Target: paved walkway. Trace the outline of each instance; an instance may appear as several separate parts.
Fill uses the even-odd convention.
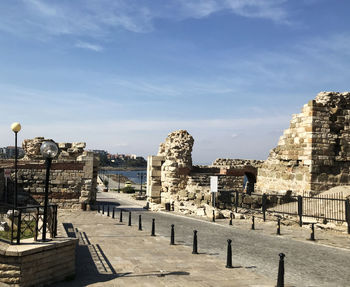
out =
[[[129,226],[125,223],[119,223],[119,219],[112,219],[112,214],[108,217],[93,211],[88,212],[66,211],[60,212],[59,219],[70,236],[75,236],[79,238],[79,244],[77,252],[77,275],[74,281],[68,281],[55,284],[54,286],[192,286],[275,286],[277,274],[271,274],[271,279],[258,274],[251,267],[241,267],[229,269],[225,267],[226,262],[217,258],[217,256],[204,253],[193,255],[192,248],[179,244],[170,247],[170,239],[162,236],[151,237],[149,231],[139,231],[137,225]],[[66,232],[61,229],[61,233]]]
[[[170,212],[152,213],[142,209],[146,202],[133,200],[129,195],[109,192],[97,194],[101,202],[116,206],[118,211],[115,215],[115,219],[106,216],[95,212],[65,211],[60,214],[60,220],[71,234],[80,238],[77,261],[77,276],[74,281],[62,283],[54,286],[274,286],[276,282],[278,261],[278,254],[281,250],[286,253],[286,282],[295,282],[286,286],[347,286],[350,273],[346,271],[349,260],[349,236],[342,233],[316,230],[316,242],[307,241],[310,236],[310,230],[296,225],[282,227],[282,236],[276,236],[276,225],[272,222],[264,222],[257,220],[255,232],[250,230],[251,220],[234,220],[233,226],[228,226],[228,220],[218,220],[215,224],[204,218],[190,218]],[[229,269],[225,268],[226,258],[226,238],[233,238],[233,264],[239,268]],[[195,228],[199,230],[199,255],[192,255],[192,231]],[[132,210],[132,227],[127,227],[127,213],[124,211],[124,223],[119,223],[119,208]],[[170,223],[175,223],[177,246],[170,246]],[[156,218],[156,237],[150,237],[150,228],[151,218]],[[138,231],[137,224],[138,214],[142,214],[144,231]]]

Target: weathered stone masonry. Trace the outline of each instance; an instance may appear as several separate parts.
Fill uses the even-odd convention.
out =
[[[285,130],[278,143],[277,147],[271,151],[268,158],[258,172],[257,187],[261,192],[273,192],[281,190],[291,190],[296,194],[308,193],[315,194],[335,186],[349,184],[350,150],[350,93],[323,92],[318,94],[316,98],[304,106],[301,113],[293,116],[289,129]]]
[[[156,204],[174,203],[175,209],[186,212],[196,212],[208,214],[208,206],[211,200],[209,190],[210,176],[215,175],[219,176],[219,189],[242,190],[244,177],[248,180],[244,187],[245,192],[250,193],[254,190],[261,193],[274,193],[282,191],[290,191],[286,194],[299,194],[308,193],[312,195],[336,186],[349,184],[350,162],[350,93],[323,92],[318,94],[316,98],[305,105],[300,113],[293,116],[289,127],[280,138],[277,147],[272,150],[266,161],[226,159],[218,159],[210,166],[192,166],[191,152],[194,141],[187,131],[181,130],[171,133],[161,145],[157,156],[149,156],[148,161],[147,188],[148,202]]]
[[[85,143],[59,143],[58,145],[60,150],[58,158],[53,160],[50,175],[50,202],[55,203],[64,208],[80,208],[81,203],[92,204],[96,199],[97,174],[98,160],[91,152],[84,151]],[[19,203],[23,204],[28,203],[29,197],[39,202],[43,200],[44,194],[46,167],[43,159],[40,154],[40,147],[45,138],[36,138],[32,140],[24,140],[23,147],[26,153],[25,157],[18,161],[18,165]],[[7,161],[0,161],[0,167],[13,169],[13,161],[5,160]],[[13,171],[12,178],[15,175]]]
[[[261,161],[218,159],[210,166],[192,166],[192,158],[191,154],[194,141],[191,135],[186,130],[180,130],[169,134],[164,143],[160,144],[159,152],[157,156],[148,156],[147,189],[147,195],[152,207],[157,208],[157,203],[163,206],[167,203],[174,203],[174,209],[187,213],[198,212],[203,215],[211,215],[212,209],[210,205],[212,198],[210,192],[210,176],[219,176],[219,180],[218,184],[220,189],[243,189],[244,176],[249,174],[251,185],[247,184],[248,189],[253,188],[257,172],[257,167],[261,165]]]

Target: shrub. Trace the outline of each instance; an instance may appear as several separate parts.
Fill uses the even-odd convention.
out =
[[[122,191],[124,193],[135,193],[135,189],[131,186],[127,186],[123,188]]]

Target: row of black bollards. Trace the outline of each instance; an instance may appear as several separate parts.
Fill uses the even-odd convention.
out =
[[[277,283],[277,287],[284,287],[284,259],[285,255],[281,252],[280,254]],[[234,268],[232,264],[232,240],[228,238],[227,243],[227,253],[226,268]],[[193,230],[193,247],[192,254],[198,254],[198,243],[197,230]],[[175,225],[172,223],[171,228],[170,245],[175,245]],[[152,225],[151,236],[155,236],[155,220],[153,217],[152,221]],[[139,221],[138,230],[142,231],[142,217],[143,216],[139,215]],[[311,235],[310,240],[315,240],[314,229],[314,224],[312,224],[312,231]],[[280,219],[278,219],[277,224],[277,235],[280,235]],[[252,216],[252,224],[251,229],[254,230],[255,228],[255,218],[256,217]],[[120,217],[119,221],[123,223],[123,209],[120,209]],[[128,226],[131,226],[131,211],[129,211]],[[115,218],[115,209],[113,206],[112,214],[112,218]],[[110,208],[108,204],[107,211],[107,217],[110,213]],[[230,215],[230,225],[232,225],[232,212]],[[100,213],[102,208],[98,204],[98,212]],[[104,215],[105,207],[103,204],[102,209],[102,213]],[[215,213],[213,210],[213,220],[215,223]]]

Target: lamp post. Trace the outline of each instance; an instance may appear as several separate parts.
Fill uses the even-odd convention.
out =
[[[58,153],[58,147],[54,142],[50,141],[44,141],[41,146],[40,149],[41,154],[42,154],[45,159],[46,169],[45,192],[44,209],[43,225],[42,236],[42,241],[46,241],[46,236],[47,216],[48,195],[49,183],[50,168],[51,166],[52,160]]]
[[[145,174],[143,172],[140,172],[136,174],[140,177],[140,197],[142,194],[142,188],[143,178]]]
[[[17,135],[20,130],[21,130],[21,126],[20,123],[16,122],[11,125],[12,132],[13,131],[15,134],[15,187],[14,202],[14,206],[16,209],[17,205],[18,190],[17,187],[17,165],[18,157],[17,140]]]

